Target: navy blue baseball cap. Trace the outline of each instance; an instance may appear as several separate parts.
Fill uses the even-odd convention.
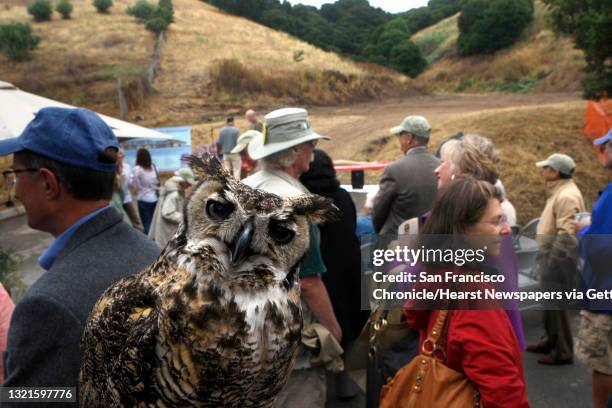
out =
[[[0,156],[8,155],[24,150],[28,150],[67,165],[103,172],[114,172],[117,164],[102,160],[102,153],[109,148],[119,149],[118,142],[112,130],[96,113],[82,108],[68,108],[48,107],[38,111],[35,117],[27,126],[19,137],[0,140]]]
[[[612,142],[612,128],[611,128],[606,135],[605,135],[594,140],[594,145],[601,145],[607,142]]]

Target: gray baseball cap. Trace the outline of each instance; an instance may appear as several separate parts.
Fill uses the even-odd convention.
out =
[[[542,168],[547,166],[557,170],[561,173],[567,175],[571,175],[574,171],[576,166],[574,161],[570,156],[563,154],[556,153],[549,156],[546,160],[537,162],[535,166]]]
[[[321,139],[331,140],[331,138],[317,134],[312,130],[308,117],[307,111],[300,108],[282,108],[269,113],[265,117],[265,122],[262,135],[254,138],[248,145],[248,152],[250,157],[254,160],[258,160],[309,141]]]
[[[390,133],[396,135],[402,132],[408,132],[414,135],[422,138],[429,139],[431,132],[431,126],[427,120],[427,119],[421,116],[407,116],[402,122],[399,126],[394,127],[390,129]]]

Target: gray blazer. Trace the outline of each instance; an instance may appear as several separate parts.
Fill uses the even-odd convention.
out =
[[[89,313],[101,295],[110,285],[126,276],[133,274],[154,261],[160,252],[157,246],[143,234],[128,226],[114,209],[109,208],[85,223],[76,231],[59,254],[50,270],[46,272],[35,282],[15,308],[9,329],[7,350],[5,386],[26,386],[33,387],[52,386],[73,387],[77,385],[80,366],[80,342]]]
[[[426,147],[417,147],[409,150],[405,156],[387,166],[380,181],[380,189],[375,198],[372,218],[374,227],[381,238],[381,246],[386,247],[390,241],[397,238],[397,229],[402,222],[411,218],[421,215],[430,210],[437,192],[437,179],[434,173],[435,168],[440,164],[439,160],[427,151]]]

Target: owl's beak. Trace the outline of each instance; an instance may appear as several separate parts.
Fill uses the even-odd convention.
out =
[[[249,220],[245,225],[242,230],[238,233],[238,237],[235,243],[232,253],[232,264],[236,264],[244,258],[246,252],[250,245],[254,230],[253,224]]]

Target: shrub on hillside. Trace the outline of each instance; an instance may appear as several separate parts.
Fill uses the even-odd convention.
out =
[[[28,6],[27,10],[30,15],[32,15],[35,21],[47,21],[51,20],[52,8],[51,2],[48,0],[35,0],[35,2]]]
[[[133,16],[142,21],[146,21],[152,18],[155,12],[156,6],[146,0],[139,0],[133,5],[128,7],[127,12],[128,14]]]
[[[597,99],[612,95],[612,41],[612,3],[608,0],[544,0],[551,12],[551,21],[556,32],[571,35],[576,47],[584,51],[587,64],[585,71],[588,75],[583,82],[583,97],[591,99]]]
[[[239,94],[243,92],[252,93],[260,92],[263,90],[262,83],[262,79],[263,75],[261,73],[249,68],[236,59],[222,59],[224,60],[215,61],[211,70],[211,77],[216,87],[221,90],[235,94]]]
[[[163,31],[167,28],[169,24],[164,18],[160,17],[154,17],[146,22],[146,26],[145,24],[146,29],[156,34],[158,34]]]
[[[95,6],[99,13],[108,13],[108,11],[113,4],[113,0],[93,0],[93,5]]]
[[[157,15],[165,20],[168,24],[168,25],[174,22],[174,12],[173,7],[172,0],[159,0],[157,11]]]
[[[160,0],[157,7],[145,0],[139,0],[132,6],[128,7],[128,14],[132,15],[141,21],[145,23],[145,28],[153,33],[158,34],[166,29],[174,20],[174,15],[173,6],[171,0]]]
[[[30,24],[15,22],[10,23],[0,24],[0,50],[10,58],[15,61],[21,61],[31,59],[30,51],[36,48],[40,40],[39,37],[32,35]]]
[[[59,13],[61,14],[64,19],[69,19],[72,11],[73,7],[70,1],[68,0],[59,0],[59,1],[56,5],[56,6],[55,10]]]
[[[408,38],[406,38],[395,46],[391,50],[389,59],[392,67],[404,73],[413,78],[419,75],[426,67],[427,63],[418,46]]]
[[[458,21],[458,25],[460,33],[457,43],[459,54],[463,56],[494,53],[515,43],[519,38],[525,28],[534,20],[534,9],[533,0],[467,0],[464,4]]]

